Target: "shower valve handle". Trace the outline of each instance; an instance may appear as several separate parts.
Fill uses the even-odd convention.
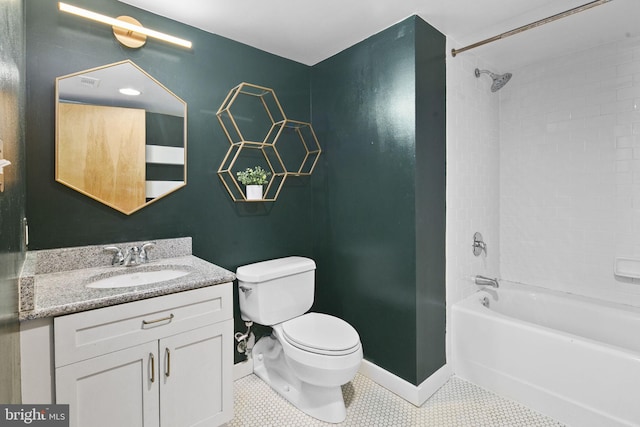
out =
[[[483,252],[487,255],[487,246],[485,242],[483,241],[483,237],[481,233],[477,232],[476,232],[473,237],[473,246],[472,244],[473,252],[474,256],[478,256]]]

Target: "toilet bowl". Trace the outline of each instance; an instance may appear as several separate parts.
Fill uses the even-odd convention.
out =
[[[353,379],[358,370],[363,357],[361,344],[355,330],[347,323],[335,317],[317,313],[309,313],[302,316],[274,326],[271,336],[261,338],[256,344],[253,350],[254,364],[254,373],[294,405],[307,414],[326,422],[337,423],[342,421],[347,417],[341,387]],[[294,337],[287,333],[288,326],[300,320],[305,321],[312,317],[316,325],[327,324],[324,328],[327,332],[341,322],[340,326],[349,332],[350,338],[355,338],[346,349],[331,343],[326,335],[316,342],[314,336],[304,335],[304,344],[296,342]],[[344,343],[346,339],[342,337],[337,341]]]
[[[306,313],[313,300],[313,286],[309,286],[309,281],[313,282],[313,275],[308,272],[315,270],[315,262],[306,258],[290,257],[237,268],[237,276],[239,281],[241,314],[244,319],[272,327],[272,333],[258,340],[252,351],[254,362],[254,373],[295,406],[309,415],[326,422],[339,423],[347,417],[341,386],[352,380],[357,372],[363,357],[362,347],[357,331],[346,321],[330,315],[312,312]]]
[[[285,357],[298,377],[304,381],[315,385],[332,386],[340,386],[353,379],[362,359],[362,350],[358,334],[353,327],[346,322],[336,317],[318,313],[308,313],[301,316],[273,326],[273,332],[283,348]]]

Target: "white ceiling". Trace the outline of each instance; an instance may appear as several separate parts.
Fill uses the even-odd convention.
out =
[[[124,62],[99,68],[79,72],[57,79],[57,87],[58,101],[105,106],[144,109],[149,112],[184,117],[186,108],[183,101],[157,82],[146,73],[130,62]],[[132,88],[142,92],[137,96],[122,95],[118,90],[122,88]]]
[[[592,0],[330,0],[314,1],[274,0],[120,0],[120,1],[190,25],[308,65],[313,65],[412,15],[418,15],[448,37],[452,47],[458,48],[590,2]],[[640,35],[640,0],[613,0],[594,8],[470,51],[502,72],[509,71],[536,61],[584,49],[612,41]]]

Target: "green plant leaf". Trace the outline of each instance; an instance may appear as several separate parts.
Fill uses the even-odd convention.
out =
[[[271,173],[266,171],[260,166],[256,166],[253,168],[247,168],[246,170],[237,172],[236,174],[239,182],[244,185],[262,185],[266,184]]]

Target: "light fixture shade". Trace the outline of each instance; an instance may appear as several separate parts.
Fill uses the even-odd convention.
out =
[[[59,10],[68,13],[98,22],[127,30],[136,33],[181,46],[187,48],[191,48],[192,44],[190,41],[182,39],[137,25],[84,9],[61,2],[59,2]]]

